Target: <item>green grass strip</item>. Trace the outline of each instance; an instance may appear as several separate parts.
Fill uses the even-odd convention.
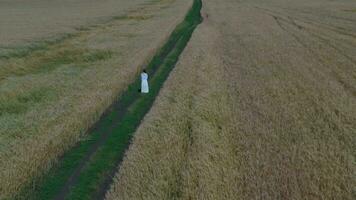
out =
[[[137,80],[129,86],[116,103],[112,107],[110,112],[106,113],[96,125],[96,129],[92,130],[87,139],[83,141],[67,152],[56,166],[52,168],[48,174],[44,175],[34,187],[27,186],[19,196],[18,199],[53,199],[62,189],[70,177],[85,158],[91,148],[100,138],[103,132],[110,132],[104,143],[99,148],[85,165],[80,174],[76,182],[65,199],[96,199],[103,196],[103,184],[107,188],[129,144],[133,134],[136,130],[144,116],[150,109],[164,82],[167,78],[170,72],[174,67],[197,25],[201,22],[200,12],[202,5],[200,0],[194,0],[193,6],[188,13],[182,23],[177,26],[164,46],[158,51],[149,64],[147,70],[150,75],[150,94],[141,95],[137,90],[140,86],[140,80]],[[118,107],[127,108],[123,117],[119,120],[120,112]]]

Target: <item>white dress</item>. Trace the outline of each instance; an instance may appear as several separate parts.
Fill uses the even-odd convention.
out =
[[[148,93],[149,91],[148,80],[147,82],[148,78],[148,74],[143,72],[142,74],[141,72],[141,93]]]

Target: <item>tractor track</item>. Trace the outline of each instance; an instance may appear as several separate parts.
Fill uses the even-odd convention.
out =
[[[140,84],[139,80],[135,80],[121,96],[107,110],[101,117],[99,121],[92,126],[86,135],[88,135],[85,140],[77,144],[60,158],[58,164],[51,169],[49,173],[44,175],[41,182],[29,191],[31,193],[29,199],[54,199],[58,200],[69,199],[104,199],[106,193],[119,166],[130,143],[133,133],[139,125],[141,121],[152,105],[154,100],[163,84],[170,72],[174,67],[178,59],[188,42],[194,30],[202,20],[200,13],[202,5],[201,0],[194,0],[193,6],[188,12],[183,22],[178,25],[162,48],[158,50],[156,54],[152,59],[147,70],[150,76],[151,92],[147,95],[142,95],[136,91]],[[82,151],[82,153],[76,164],[72,166],[67,166],[73,156]],[[54,186],[53,179],[63,179],[63,181]],[[88,173],[94,171],[93,177],[87,177]],[[114,144],[115,149],[111,148]],[[65,173],[66,170],[71,173]]]

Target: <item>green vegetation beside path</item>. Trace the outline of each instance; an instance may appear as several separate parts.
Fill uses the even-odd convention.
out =
[[[107,111],[89,132],[87,138],[79,143],[62,157],[56,166],[51,169],[50,172],[37,180],[35,184],[28,186],[18,195],[17,199],[96,199],[103,198],[110,185],[115,172],[124,155],[125,151],[129,145],[131,137],[145,115],[151,107],[161,87],[178,60],[180,55],[187,44],[194,30],[202,19],[200,13],[202,5],[201,0],[194,0],[193,5],[182,23],[178,25],[164,46],[158,51],[149,64],[147,70],[150,76],[149,82],[150,86],[150,94],[141,94],[137,92],[140,87],[140,80],[136,80]]]

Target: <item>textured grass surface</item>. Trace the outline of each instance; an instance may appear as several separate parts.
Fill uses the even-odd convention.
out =
[[[354,1],[311,1],[301,0],[288,2],[279,0],[264,1],[204,0],[202,14],[205,19],[196,30],[175,68],[166,82],[153,106],[136,132],[132,144],[123,161],[111,190],[107,195],[107,199],[264,199],[355,199],[355,174],[356,114],[355,78],[356,66],[354,60],[356,46],[353,22],[356,16],[345,13],[341,8],[354,7]]]
[[[30,196],[24,195],[29,192],[23,192],[21,197],[25,199],[53,199],[59,192],[69,177],[84,158],[92,145],[100,139],[99,135],[108,132],[112,133],[108,137],[106,141],[92,157],[88,158],[86,166],[81,172],[77,182],[70,190],[70,194],[65,198],[70,199],[92,199],[98,197],[98,188],[102,187],[113,172],[124,153],[132,134],[136,129],[144,115],[150,108],[158,92],[169,73],[174,66],[190,37],[195,27],[200,21],[199,14],[200,4],[194,4],[193,8],[182,23],[176,28],[167,42],[152,59],[147,69],[150,75],[150,93],[142,96],[137,96],[137,89],[140,85],[140,80],[138,80],[130,86],[117,103],[123,108],[127,108],[126,114],[122,115],[116,106],[113,106],[113,110],[102,119],[98,123],[90,138],[84,141],[64,156],[58,167],[54,168],[48,175],[43,178],[41,186]],[[119,116],[123,119],[117,120]]]
[[[104,111],[117,97],[137,76],[143,66],[149,62],[145,59],[152,58],[155,51],[166,39],[176,26],[183,19],[192,2],[188,1],[149,1],[130,10],[125,14],[132,16],[153,16],[144,20],[130,19],[126,20],[114,19],[105,23],[82,28],[75,34],[52,43],[47,43],[43,46],[29,50],[25,53],[17,54],[12,57],[4,57],[0,59],[0,106],[1,110],[0,119],[0,198],[10,197],[25,184],[33,187],[37,185],[37,179],[33,179],[49,169],[60,155],[79,141],[87,130],[101,115]],[[160,27],[166,27],[162,31]]]
[[[128,97],[132,96],[129,94],[127,99],[131,102],[131,106],[128,108],[128,112],[123,118],[119,125],[119,126],[113,128],[113,135],[108,138],[108,142],[102,146],[90,161],[87,168],[82,172],[77,185],[71,190],[69,197],[71,199],[88,199],[92,198],[95,190],[105,179],[105,174],[111,175],[117,165],[117,160],[121,160],[128,145],[129,140],[144,116],[150,108],[163,83],[174,66],[187,43],[195,27],[200,21],[199,15],[200,5],[195,3],[192,10],[189,13],[184,22],[178,26],[166,44],[153,59],[148,66],[148,72],[155,70],[154,76],[151,76],[150,85],[150,93],[135,100]],[[140,86],[138,80],[134,85],[135,87],[130,88],[129,93],[137,92],[137,88]]]
[[[30,45],[33,40],[39,41],[40,44],[43,39],[53,40],[51,38],[61,35],[64,33],[74,33],[78,27],[85,26],[106,20],[112,17],[121,14],[125,14],[126,11],[143,3],[152,2],[148,0],[137,0],[125,1],[109,0],[101,3],[93,2],[89,2],[84,0],[72,1],[68,1],[52,0],[54,1],[39,0],[32,2],[21,0],[14,1],[10,0],[4,0],[0,2],[0,25],[2,28],[0,35],[0,56],[2,51],[7,52],[11,52],[13,47],[20,46],[31,49],[39,45]]]

